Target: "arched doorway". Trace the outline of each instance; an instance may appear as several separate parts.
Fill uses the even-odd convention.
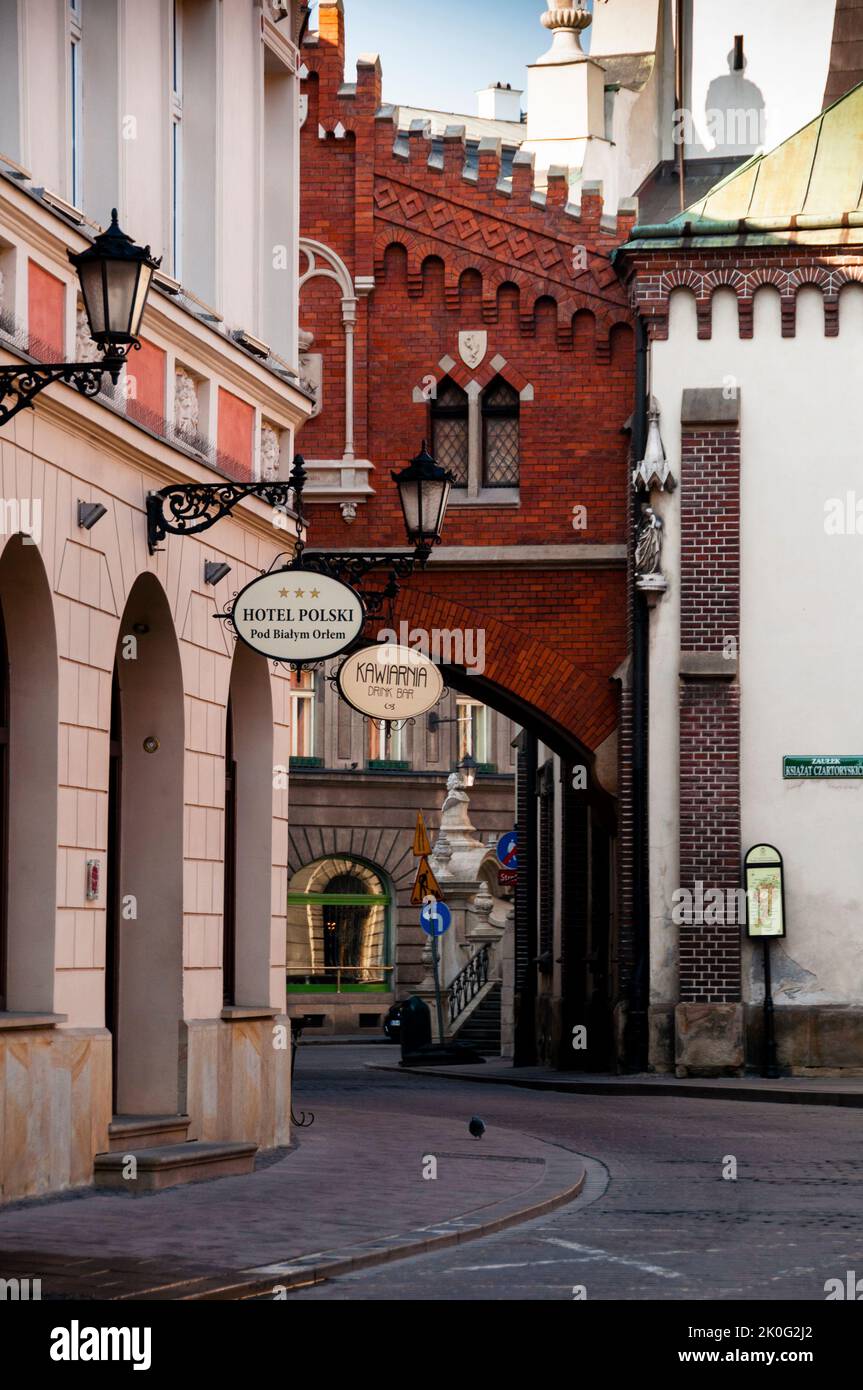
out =
[[[307,865],[292,877],[288,899],[287,969],[289,995],[381,993],[389,991],[392,971],[392,951],[390,921],[391,894],[378,870],[355,858],[336,856]]]
[[[129,595],[121,621],[113,674],[106,923],[106,1024],[113,1037],[114,1109],[117,1114],[168,1115],[178,1111],[179,1024],[182,1016],[184,703],[180,657],[171,612],[163,590],[153,575],[139,576]]]
[[[38,549],[19,535],[10,538],[0,559],[0,626],[2,633],[0,664],[0,896],[1,919],[0,992],[5,1010],[52,1013],[54,1004],[58,753],[58,662],[51,590]]]
[[[242,643],[237,643],[233,659],[226,716],[225,749],[224,890],[222,956],[224,1005],[249,1006],[270,1004],[270,968],[273,784],[273,713],[268,662]]]

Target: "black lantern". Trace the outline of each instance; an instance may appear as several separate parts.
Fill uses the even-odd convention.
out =
[[[457,765],[456,770],[460,775],[462,783],[468,789],[472,788],[474,784],[479,765],[469,752]]]
[[[0,364],[0,426],[4,425],[21,410],[32,406],[37,394],[57,381],[72,385],[83,395],[94,398],[102,391],[104,373],[116,384],[130,348],[139,347],[138,334],[153,272],[162,262],[151,257],[150,248],[137,246],[119,227],[115,208],[109,229],[96,237],[92,246],[80,254],[68,254],[77,271],[92,338],[105,354],[101,361],[49,363],[31,362],[23,367]]]
[[[92,338],[106,353],[120,345],[131,345],[136,343],[153,272],[162,262],[151,257],[150,248],[138,246],[118,227],[117,210],[113,208],[110,227],[95,238],[92,246],[78,254],[69,253],[69,258],[78,273],[84,305]]]
[[[398,472],[393,471],[392,476],[398,487],[408,540],[419,550],[426,553],[440,541],[451,488],[454,481],[453,474],[439,466],[428,452],[425,439],[421,451],[407,467]]]

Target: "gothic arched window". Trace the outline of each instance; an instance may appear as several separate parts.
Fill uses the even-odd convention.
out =
[[[502,487],[519,487],[519,454],[520,448],[519,393],[501,377],[497,377],[488,386],[482,396],[483,460],[482,486],[491,488]]]
[[[453,472],[456,487],[466,487],[468,482],[469,460],[469,404],[467,394],[448,377],[438,384],[436,394],[431,403],[433,454],[439,465]]]

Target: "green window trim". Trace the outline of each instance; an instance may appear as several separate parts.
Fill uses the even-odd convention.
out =
[[[386,906],[391,905],[391,898],[389,894],[378,895],[366,894],[291,893],[289,893],[287,897],[288,905],[302,905],[313,903],[332,906],[379,904]]]

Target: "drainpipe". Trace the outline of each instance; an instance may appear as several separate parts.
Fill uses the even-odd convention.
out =
[[[675,7],[675,108],[677,113],[682,112],[684,96],[684,0],[676,0]],[[680,211],[684,211],[686,206],[685,183],[685,140],[686,122],[681,120],[678,113],[677,122],[677,129],[680,136],[677,151]]]
[[[633,584],[632,599],[632,722],[632,845],[634,954],[626,1050],[627,1065],[635,1071],[645,1071],[648,1063],[649,939],[649,888],[647,850],[648,807],[647,792],[648,612],[645,596]],[[648,339],[645,321],[639,316],[636,325],[636,399],[633,420],[633,460],[643,458],[646,447],[648,415],[647,370]],[[631,516],[635,522],[638,505],[638,494],[631,494]]]

